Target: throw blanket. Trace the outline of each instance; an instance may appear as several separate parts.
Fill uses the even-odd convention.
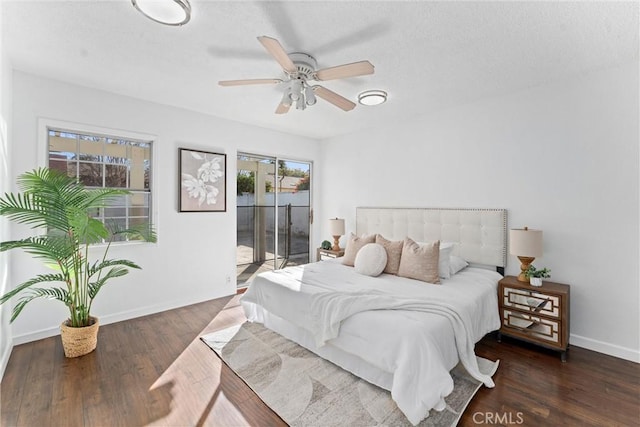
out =
[[[316,294],[311,297],[311,331],[319,348],[328,341],[338,336],[341,322],[351,316],[358,313],[371,310],[405,310],[432,313],[445,317],[450,323],[454,331],[456,345],[461,362],[470,375],[477,380],[483,382],[486,387],[493,388],[495,385],[490,375],[485,375],[480,371],[474,351],[474,344],[469,332],[472,327],[470,317],[459,312],[451,305],[443,301],[399,298],[371,290],[348,293],[340,292],[327,292]],[[417,402],[408,390],[415,391],[416,384],[394,383],[391,393],[394,400],[413,425],[417,425],[424,417],[431,403]],[[439,402],[433,406],[437,410],[444,410],[444,401],[442,397]],[[421,381],[420,377],[412,380]],[[432,384],[433,388],[437,389],[436,385]],[[404,355],[409,358],[411,354]],[[409,352],[413,349],[405,349]]]
[[[404,299],[393,297],[383,293],[372,291],[361,291],[353,293],[327,292],[313,295],[311,302],[312,331],[318,347],[322,346],[329,340],[338,336],[341,322],[345,319],[359,312],[384,309],[419,311],[438,314],[445,317],[451,324],[454,331],[456,344],[461,362],[470,375],[477,380],[483,382],[486,387],[493,388],[495,385],[491,377],[480,372],[475,355],[473,341],[469,333],[471,329],[471,321],[469,317],[457,312],[455,308],[443,301],[411,299]]]

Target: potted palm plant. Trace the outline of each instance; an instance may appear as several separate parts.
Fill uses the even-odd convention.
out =
[[[36,275],[0,297],[0,305],[16,296],[20,296],[12,311],[11,322],[15,320],[29,302],[38,298],[53,299],[62,302],[69,310],[69,318],[61,324],[61,334],[66,357],[77,357],[93,351],[97,344],[98,319],[91,315],[91,306],[102,287],[111,279],[126,275],[130,268],[140,269],[133,261],[118,259],[107,259],[108,251],[115,236],[125,236],[146,241],[156,241],[155,233],[149,223],[126,229],[118,229],[91,216],[90,212],[103,207],[115,198],[127,195],[129,191],[113,189],[88,189],[74,179],[53,169],[42,168],[20,175],[16,181],[22,193],[9,193],[0,199],[0,214],[19,224],[25,224],[42,231],[40,235],[0,243],[0,252],[19,248],[39,259],[56,272]],[[89,248],[98,244],[103,245],[98,247],[102,254],[94,260],[90,259]]]

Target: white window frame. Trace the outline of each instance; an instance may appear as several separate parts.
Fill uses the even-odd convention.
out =
[[[38,167],[48,167],[49,155],[48,136],[49,130],[59,130],[63,129],[72,133],[101,135],[124,139],[147,141],[151,143],[151,171],[150,182],[151,190],[150,194],[151,200],[151,222],[157,234],[159,235],[159,205],[156,173],[157,163],[156,135],[142,133],[125,130],[108,128],[47,118],[38,118],[38,157],[37,161]],[[149,242],[137,241],[120,241],[118,242],[113,242],[112,245],[127,245],[154,244]]]

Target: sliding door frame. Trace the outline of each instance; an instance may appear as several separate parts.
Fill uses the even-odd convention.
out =
[[[279,170],[278,166],[280,161],[304,163],[309,165],[309,177],[310,181],[309,192],[309,214],[307,219],[309,226],[308,257],[308,262],[313,262],[312,255],[313,228],[314,212],[313,206],[314,169],[313,161],[289,156],[280,156],[250,151],[238,150],[236,154],[236,175],[241,170],[238,166],[238,158],[242,156],[267,160],[273,160],[275,169],[274,178],[274,249],[273,269],[276,270],[280,269],[278,265],[278,259],[280,258],[279,249],[279,234],[278,230],[279,220],[279,206],[280,192],[277,187],[277,183],[279,178]],[[237,216],[237,198],[236,200],[236,218]],[[254,243],[254,252],[255,250],[255,241]],[[236,228],[238,227],[236,220]]]

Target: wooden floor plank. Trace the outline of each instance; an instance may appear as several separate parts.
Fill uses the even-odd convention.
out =
[[[54,370],[52,398],[52,420],[65,419],[65,424],[69,427],[80,427],[84,425],[83,402],[82,383],[83,379],[80,374],[81,371],[78,366],[82,362],[79,358],[68,359],[63,357],[55,361],[59,364],[59,368]],[[60,352],[57,348],[55,351]]]
[[[33,352],[29,366],[26,372],[25,386],[23,390],[24,394],[17,420],[17,425],[23,425],[28,426],[42,424],[51,424],[53,419],[52,408],[52,399],[53,383],[55,372],[60,367],[55,362],[56,336],[33,342]],[[3,395],[10,392],[6,391]]]
[[[73,359],[65,359],[58,336],[14,347],[1,386],[0,426],[24,426],[59,425],[85,427],[93,426],[170,425],[206,426],[286,426],[283,421],[198,338],[203,334],[238,324],[246,320],[236,297],[228,297],[152,315],[100,327],[98,349],[91,354]],[[640,365],[576,347],[571,348],[567,363],[562,363],[557,353],[506,338],[499,344],[493,336],[486,336],[476,347],[476,354],[493,360],[500,359],[500,365],[494,378],[496,385],[494,389],[481,388],[464,413],[459,426],[492,425],[557,426],[625,426],[640,425]]]
[[[0,411],[1,416],[0,421],[0,425],[17,425],[17,421],[21,406],[22,401],[25,395],[25,389],[27,376],[25,374],[28,370],[31,361],[34,345],[24,345],[14,347],[9,360],[7,369],[5,371],[0,390],[0,400],[1,404]]]

